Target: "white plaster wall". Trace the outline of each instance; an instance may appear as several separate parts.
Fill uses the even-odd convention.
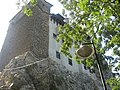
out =
[[[72,61],[73,65],[71,66],[68,61],[68,58],[62,54],[60,54],[60,58],[62,59],[57,59],[56,56],[56,51],[59,51],[60,46],[62,42],[61,41],[58,43],[57,44],[56,39],[53,38],[53,33],[57,34],[57,26],[55,22],[54,24],[53,20],[51,21],[50,17],[49,19],[49,57],[55,61],[59,64],[61,64],[65,66],[68,70],[75,72],[80,72],[89,74],[89,71],[84,69],[83,65],[81,64],[77,64],[73,59]],[[70,48],[70,52],[74,57],[74,53],[75,49],[73,47],[71,50]]]

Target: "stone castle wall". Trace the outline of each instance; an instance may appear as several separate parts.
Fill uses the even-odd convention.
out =
[[[48,56],[48,52],[49,38],[49,12],[46,12],[43,10],[37,5],[37,6],[33,8],[33,16],[29,17],[24,15],[22,12],[19,12],[11,21],[8,30],[7,35],[5,40],[1,51],[0,64],[0,70],[2,70],[6,64],[8,64],[9,61],[16,56],[17,56],[25,52],[30,50],[31,51],[37,56],[35,57],[39,57],[43,58]]]

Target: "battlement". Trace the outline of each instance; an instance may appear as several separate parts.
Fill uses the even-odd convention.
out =
[[[51,18],[50,16],[51,21],[52,21],[58,25],[59,24],[63,26],[65,24],[64,20],[65,18],[59,14],[51,14]]]

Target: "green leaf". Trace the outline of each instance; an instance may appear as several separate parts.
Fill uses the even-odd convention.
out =
[[[38,0],[30,0],[31,5],[34,6],[36,5],[37,1]]]
[[[107,58],[107,61],[110,62],[114,60],[114,56],[115,55],[119,57],[120,55],[120,50],[119,52],[120,44],[120,12],[119,10],[120,6],[120,2],[119,4],[118,0],[111,0],[116,2],[112,2],[109,0],[93,0],[90,2],[89,2],[90,0],[60,0],[62,3],[65,9],[64,14],[66,14],[66,9],[70,12],[69,17],[70,18],[68,23],[63,26],[60,30],[59,33],[63,35],[61,39],[64,39],[64,43],[62,43],[61,47],[64,53],[68,55],[70,48],[75,48],[78,49],[81,44],[82,43],[87,42],[89,42],[85,40],[88,35],[92,38],[90,39],[95,41],[94,42],[96,49],[97,53],[99,56],[99,60],[102,62]],[[96,67],[97,69],[96,65],[94,65],[94,57],[91,57],[83,61],[81,61],[79,57],[75,54],[76,56],[76,61],[78,64],[82,63],[88,67],[94,66],[95,69]],[[120,80],[112,79],[110,81],[111,88],[115,90],[119,89],[120,85]],[[114,53],[115,54],[113,56],[106,56],[106,52],[108,53],[109,49],[110,51],[112,49]],[[103,62],[101,66],[106,68],[104,69],[105,70],[108,69],[108,65],[106,65],[104,67]],[[115,17],[115,19],[112,19],[111,16]],[[76,3],[74,2],[79,1]],[[73,47],[72,46],[73,44]]]
[[[24,14],[28,16],[32,16],[32,10],[29,8],[26,7],[26,5],[23,9]]]

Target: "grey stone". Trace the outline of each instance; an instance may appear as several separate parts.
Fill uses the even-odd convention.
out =
[[[82,73],[74,73],[70,71],[69,71],[63,66],[58,64],[49,58],[44,59],[40,58],[36,58],[34,54],[30,51],[29,51],[24,54],[16,57],[9,62],[11,63],[9,63],[1,74],[1,81],[5,82],[2,84],[7,86],[5,87],[9,87],[5,90],[101,90],[97,88],[99,87],[91,77],[86,74]],[[24,66],[27,65],[26,67]]]
[[[50,8],[52,5],[43,0],[38,0],[38,4],[33,8],[32,7],[33,14],[34,15],[29,17],[23,14],[22,10],[16,14],[13,18],[14,19],[11,19],[10,23],[5,40],[3,46],[1,50],[0,57],[0,72],[4,67],[4,66],[8,64],[10,60],[16,56],[17,56],[31,50],[34,54],[38,57],[44,58],[48,56],[48,52],[49,38],[49,20]],[[45,4],[44,5],[44,6],[41,5]]]

